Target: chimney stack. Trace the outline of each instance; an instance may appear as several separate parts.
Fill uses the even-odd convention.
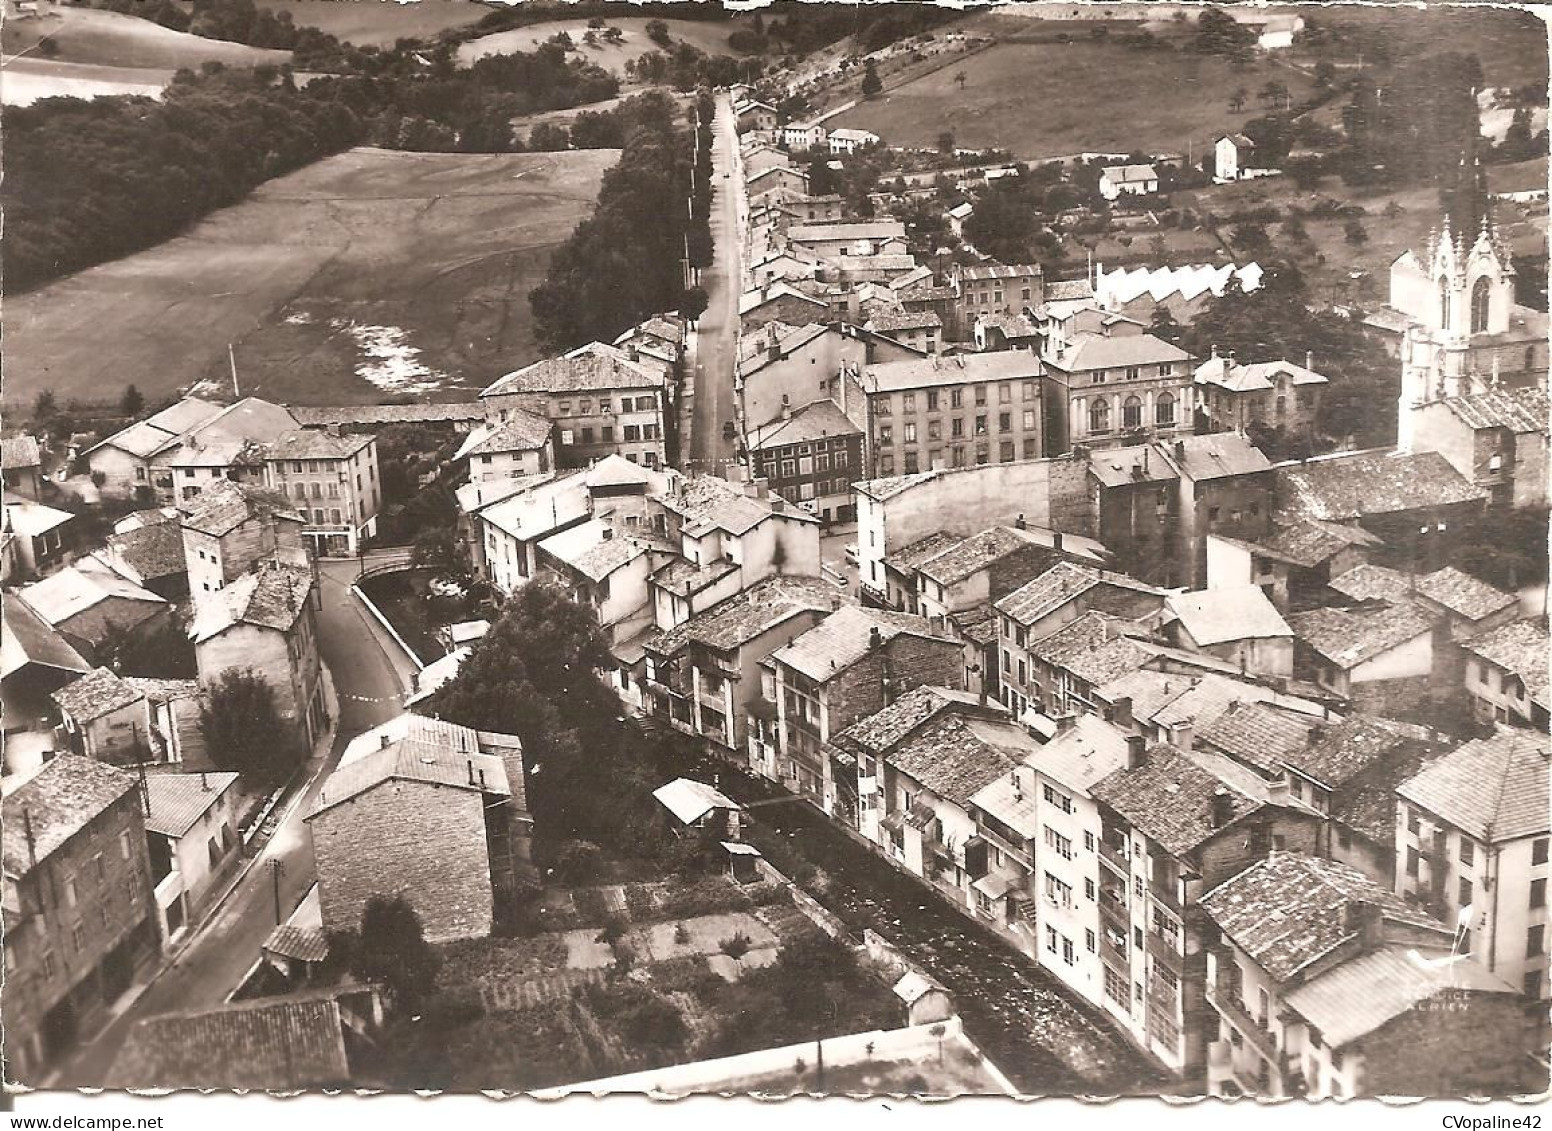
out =
[[[1129,729],[1133,724],[1133,702],[1130,696],[1120,696],[1113,703],[1113,720],[1116,726]]]
[[[1014,524],[1015,529],[1021,530],[1025,530],[1027,527],[1026,519],[1024,513],[1019,513]]]
[[[1382,910],[1379,905],[1365,901],[1354,901],[1345,905],[1344,914],[1344,928],[1349,934],[1357,936],[1361,949],[1366,952],[1376,948],[1383,940],[1383,929]]]
[[[883,643],[883,639],[881,629],[875,625],[869,629],[869,641],[868,646],[870,651],[882,647]]]
[[[1053,531],[1053,538],[1052,545],[1053,549],[1059,551],[1063,550],[1064,537],[1061,531]]]
[[[1231,795],[1225,787],[1219,786],[1214,792],[1211,799],[1210,819],[1214,829],[1221,829],[1233,819],[1233,804]]]
[[[1127,750],[1127,769],[1136,769],[1141,767],[1145,759],[1146,753],[1146,740],[1142,735],[1131,734],[1126,736]]]
[[[1062,734],[1070,731],[1074,728],[1077,716],[1075,713],[1069,712],[1055,717],[1055,721],[1057,726],[1057,733]]]
[[[467,759],[468,775],[468,784],[472,786],[478,785],[475,774],[475,768],[472,759]]]

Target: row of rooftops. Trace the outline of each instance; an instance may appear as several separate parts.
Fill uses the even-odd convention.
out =
[[[98,449],[112,447],[142,459],[163,457],[168,466],[224,466],[238,463],[304,459],[348,459],[374,441],[370,434],[339,433],[325,429],[306,428],[293,410],[251,396],[226,406],[196,397],[188,397],[103,439],[83,454],[89,456]]]

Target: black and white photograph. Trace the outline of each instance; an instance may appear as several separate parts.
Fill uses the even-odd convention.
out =
[[[1328,1100],[1438,1128],[1440,1112],[1521,1117],[1552,1077],[1548,569],[1548,16],[1534,5],[674,0],[4,0],[0,23],[3,701],[3,1110],[119,1118],[86,1126],[193,1128],[205,1104],[238,1103],[237,1127],[322,1126],[420,1096],[408,1119],[575,1121],[602,1097],[867,1097],[855,1111],[952,1119],[968,1096],[987,1117],[1040,1118],[1013,1099],[1086,1099],[1054,1124],[1121,1126],[1114,1100],[1168,1121],[1254,1119]]]

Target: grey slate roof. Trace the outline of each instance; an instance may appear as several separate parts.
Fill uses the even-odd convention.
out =
[[[350,1072],[340,1007],[335,1000],[259,1000],[196,1013],[171,1014],[140,1021],[133,1029],[110,1074],[114,1087],[290,1090],[349,1084]]]
[[[1232,707],[1209,726],[1196,733],[1197,740],[1269,776],[1280,775],[1284,759],[1304,749],[1317,719],[1263,703],[1241,703]]]
[[[68,714],[78,723],[83,724],[128,706],[142,699],[143,695],[108,668],[99,667],[75,681],[60,688],[51,694],[51,698],[60,709]]]
[[[220,590],[197,597],[189,635],[198,644],[238,624],[248,624],[284,632],[290,630],[304,610],[312,594],[313,573],[307,568],[282,565],[271,562],[245,573]]]
[[[1463,644],[1468,651],[1521,678],[1531,699],[1544,707],[1548,706],[1549,662],[1549,641],[1547,629],[1533,621],[1523,619],[1471,638]]]
[[[31,871],[32,859],[42,862],[121,797],[136,788],[136,777],[122,770],[78,755],[59,755],[4,798],[0,821],[0,835],[3,839],[4,871],[8,876],[22,877]],[[33,837],[30,846],[27,835],[29,826]]]
[[[823,621],[773,654],[772,660],[787,665],[809,678],[823,682],[863,658],[869,650],[874,629],[878,630],[881,639],[886,642],[904,633],[926,638],[948,640],[948,636],[934,629],[928,618],[901,613],[849,606],[833,613]]]
[[[1352,609],[1320,608],[1292,614],[1287,618],[1296,638],[1333,663],[1347,670],[1430,631],[1433,621],[1413,604],[1404,601],[1391,605],[1370,609]]]
[[[1219,831],[1212,822],[1212,797],[1221,791],[1230,798],[1231,822],[1259,808],[1259,803],[1231,788],[1174,747],[1161,743],[1147,750],[1140,766],[1118,770],[1092,785],[1091,794],[1177,858],[1184,858]]]
[[[1335,522],[1487,499],[1486,492],[1465,480],[1443,456],[1433,452],[1411,453],[1370,452],[1324,458],[1301,464],[1281,465],[1277,470],[1279,504],[1287,515]]]
[[[234,786],[239,774],[232,772],[210,772],[206,773],[163,773],[147,774],[145,781],[149,805],[144,821],[147,830],[178,838],[186,834],[201,817],[219,802],[223,794]]]
[[[1547,735],[1529,730],[1497,727],[1491,737],[1474,740],[1443,756],[1398,788],[1397,796],[1424,809],[1478,839],[1493,843],[1547,834],[1552,823],[1552,804],[1549,800],[1549,745]]]

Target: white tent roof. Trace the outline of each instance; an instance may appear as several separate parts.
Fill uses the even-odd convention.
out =
[[[695,823],[716,809],[740,809],[738,803],[729,798],[713,787],[704,783],[685,778],[678,778],[654,791],[653,796],[662,804],[682,823],[687,825]]]

